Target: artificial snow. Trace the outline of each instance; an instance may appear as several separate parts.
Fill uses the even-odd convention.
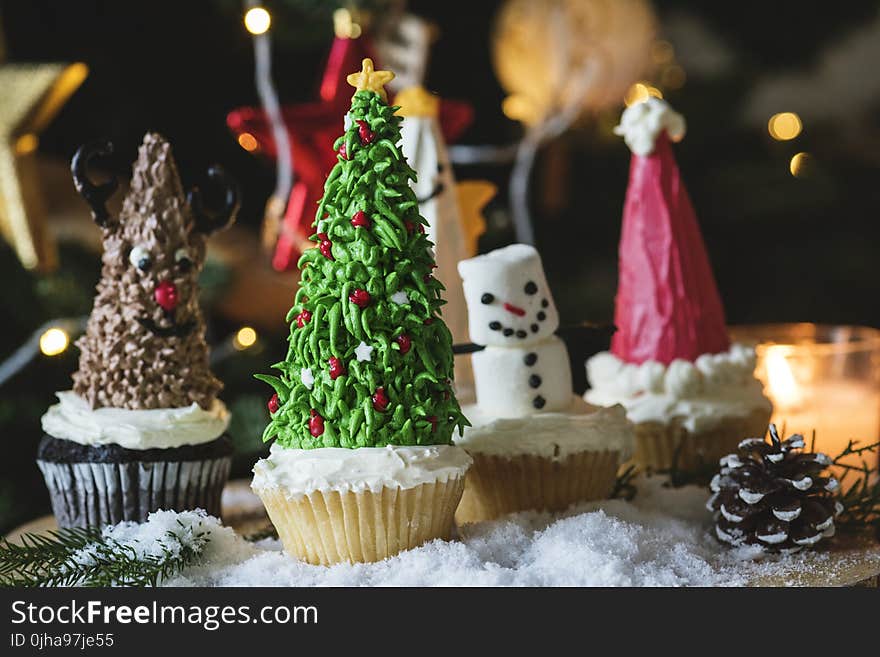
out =
[[[438,540],[378,563],[325,567],[308,565],[282,553],[279,541],[270,539],[250,543],[202,512],[156,512],[143,525],[125,523],[107,530],[114,539],[147,547],[160,540],[167,542],[167,531],[184,537],[206,531],[211,538],[204,549],[202,562],[163,582],[168,586],[742,586],[759,576],[780,575],[815,566],[826,558],[824,554],[770,556],[751,546],[729,550],[712,537],[711,515],[705,511],[706,491],[697,487],[667,488],[658,477],[639,481],[639,494],[634,501],[613,500],[577,506],[562,514],[527,512],[460,528],[460,540],[447,542]]]

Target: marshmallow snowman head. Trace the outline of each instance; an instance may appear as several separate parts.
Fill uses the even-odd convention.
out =
[[[514,347],[531,344],[545,339],[554,334],[559,325],[559,317],[544,272],[539,254],[534,247],[522,244],[515,244],[458,263],[458,270],[463,282],[465,299],[468,310],[470,339],[477,344]]]

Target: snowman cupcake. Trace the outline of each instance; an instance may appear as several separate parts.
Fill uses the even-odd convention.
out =
[[[619,465],[630,456],[634,437],[623,407],[600,408],[589,405],[574,394],[567,350],[563,341],[554,334],[560,322],[537,251],[531,246],[516,244],[458,263],[469,314],[469,328],[472,341],[485,347],[472,355],[477,403],[462,407],[471,424],[455,442],[466,449],[475,461],[466,478],[465,491],[455,518],[460,524],[488,519],[512,512],[530,509],[560,511],[577,502],[607,497],[612,490]]]

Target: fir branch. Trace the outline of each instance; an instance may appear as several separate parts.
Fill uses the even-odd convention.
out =
[[[15,544],[0,538],[0,587],[103,586],[155,586],[164,579],[197,562],[209,540],[209,534],[204,531],[195,532],[185,540],[182,535],[172,531],[167,532],[167,539],[158,541],[159,554],[139,554],[133,545],[110,538],[97,528],[65,528],[43,534],[26,534],[21,537],[21,544]]]
[[[845,448],[832,462],[832,466],[844,470],[839,479],[840,491],[836,499],[845,507],[835,524],[840,530],[858,531],[871,527],[880,532],[880,473],[877,466],[870,466],[863,456],[867,454],[877,454],[880,450],[880,441],[860,447],[858,442],[850,440]],[[845,463],[841,461],[855,456],[860,458],[860,464]]]

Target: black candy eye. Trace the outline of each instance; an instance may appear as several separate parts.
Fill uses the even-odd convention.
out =
[[[534,295],[538,290],[537,286],[532,280],[526,283],[524,288],[524,292],[529,295]]]
[[[493,295],[489,293],[484,293],[481,297],[481,303],[487,305],[493,303],[495,299],[494,295]]]
[[[135,246],[130,250],[129,259],[130,263],[144,273],[152,267],[152,259],[148,250],[142,246]]]
[[[178,268],[181,272],[185,273],[190,271],[193,264],[188,252],[184,249],[180,248],[175,253],[175,261]]]

